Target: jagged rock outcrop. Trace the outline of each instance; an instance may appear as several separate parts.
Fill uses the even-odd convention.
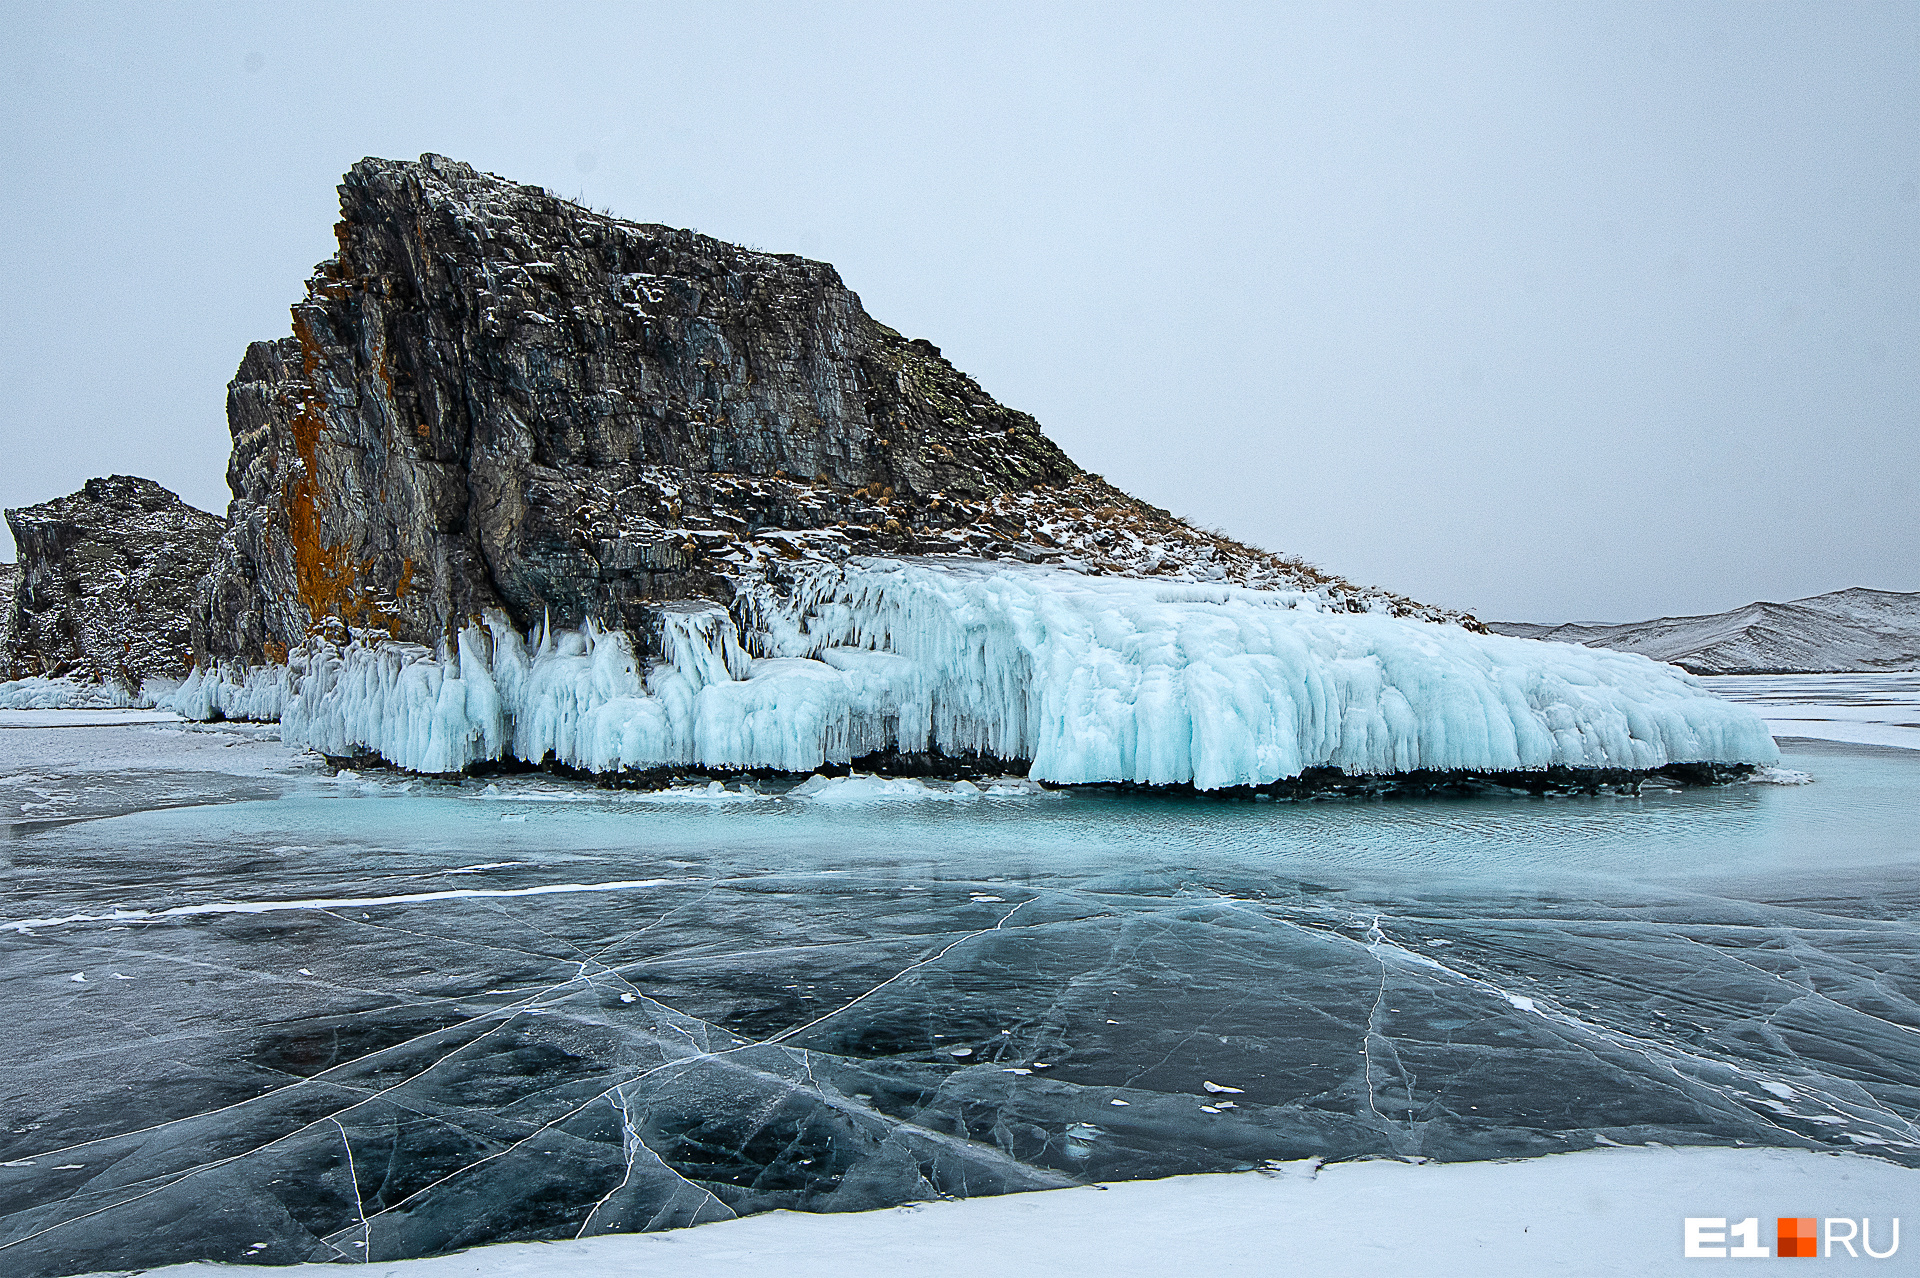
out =
[[[0,563],[0,681],[11,679],[11,659],[13,627],[15,614],[14,597],[20,574],[18,563]]]
[[[647,782],[683,769],[795,772],[868,760],[1016,769],[1044,782],[1259,787],[1329,766],[1351,775],[1572,770],[1643,773],[1677,764],[1760,765],[1778,756],[1760,718],[1645,660],[1490,637],[1474,620],[1345,582],[1186,524],[1079,469],[1025,415],[999,405],[930,345],[879,325],[827,265],[611,218],[430,155],[415,163],[363,160],[341,186],[340,252],[312,278],[288,339],[252,345],[230,390],[230,526],[200,597],[195,672],[167,701],[191,716],[278,719],[284,740],[434,774],[496,764],[567,767]]]
[[[1609,625],[1494,622],[1487,625],[1497,633],[1640,653],[1699,674],[1754,674],[1887,671],[1920,669],[1920,594],[1852,588],[1784,603],[1758,602],[1724,613]]]
[[[218,517],[184,504],[174,493],[147,479],[117,475],[88,480],[80,492],[35,506],[5,511],[20,556],[9,589],[4,653],[6,678],[48,677],[116,684],[136,692],[148,677],[183,677],[191,667],[190,622],[197,588],[207,574],[225,525]]]
[[[293,312],[293,336],[251,345],[229,390],[231,525],[201,596],[194,641],[201,662],[275,660],[327,624],[433,645],[486,609],[499,608],[521,628],[593,620],[650,644],[661,603],[692,598],[728,601],[744,577],[778,576],[782,563],[866,552],[944,552],[1062,562],[1085,570],[1313,589],[1333,607],[1478,623],[1383,592],[1360,590],[1302,564],[1194,528],[1080,470],[1024,414],[1000,405],[924,340],[910,340],[872,319],[829,264],[753,251],[687,231],[621,221],[431,154],[416,162],[362,160],[340,186],[339,254],[319,267]]]

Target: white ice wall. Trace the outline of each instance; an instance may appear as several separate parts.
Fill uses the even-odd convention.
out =
[[[174,702],[184,710],[278,705],[287,739],[339,755],[361,747],[418,772],[450,772],[482,759],[548,757],[593,771],[673,765],[807,769],[888,748],[1032,759],[1034,778],[1058,782],[1127,781],[1212,788],[1274,781],[1323,764],[1361,775],[1425,769],[1655,768],[1670,762],[1771,763],[1778,754],[1759,716],[1711,694],[1686,673],[1636,655],[1496,636],[1382,615],[1323,612],[1312,595],[1081,574],[1025,565],[865,559],[803,570],[784,596],[767,587],[738,604],[745,634],[718,607],[669,610],[661,623],[664,658],[647,669],[625,635],[593,628],[524,640],[499,616],[465,630],[451,654],[391,642],[310,653],[290,671],[189,681]]]

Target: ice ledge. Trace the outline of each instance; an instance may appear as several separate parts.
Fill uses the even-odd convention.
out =
[[[178,679],[151,677],[144,680],[138,692],[114,681],[92,681],[67,677],[48,678],[35,676],[0,683],[0,710],[78,710],[152,708],[171,696],[181,683]]]
[[[803,771],[883,752],[1031,760],[1031,776],[1049,782],[1260,788],[1320,768],[1355,776],[1584,770],[1650,773],[1675,764],[1770,764],[1779,756],[1760,716],[1712,694],[1687,673],[1637,655],[1513,638],[1377,614],[1327,613],[1310,594],[1074,574],[1055,568],[974,561],[858,559],[808,568],[740,596],[733,609],[675,609],[661,613],[660,661],[641,662],[627,634],[597,629],[523,636],[496,614],[468,627],[446,651],[390,642],[313,645],[283,667],[197,672],[167,702],[186,716],[280,719],[285,740],[337,755],[371,752],[412,771],[450,774],[490,760],[548,761],[598,774],[677,767]]]

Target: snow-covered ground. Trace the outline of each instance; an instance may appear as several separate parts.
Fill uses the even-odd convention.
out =
[[[1779,1216],[1847,1219],[1832,1232],[1844,1236],[1867,1220],[1865,1241],[1883,1253],[1893,1244],[1895,1217],[1909,1236],[1920,1216],[1920,1172],[1863,1157],[1779,1150],[1637,1148],[1596,1150],[1514,1162],[1422,1165],[1383,1160],[1317,1167],[1312,1160],[1271,1167],[1263,1174],[1212,1174],[922,1204],[862,1213],[805,1214],[783,1211],[660,1233],[616,1235],[568,1242],[501,1244],[445,1256],[380,1264],[382,1278],[622,1278],[660,1273],[689,1278],[779,1274],[782,1278],[1052,1276],[1171,1278],[1176,1275],[1443,1278],[1560,1275],[1628,1276],[1697,1273],[1703,1260],[1684,1256],[1685,1217],[1759,1218],[1759,1244],[1772,1251]],[[288,1275],[286,1267],[189,1264],[145,1271],[152,1278],[234,1278]],[[1900,1252],[1876,1265],[1853,1239],[1853,1254],[1874,1272],[1909,1273],[1920,1268],[1920,1245],[1902,1235]],[[301,1266],[300,1278],[343,1278],[368,1272],[364,1264]]]
[[[148,770],[183,772],[201,771],[246,776],[292,772],[322,776],[331,771],[321,758],[301,748],[283,745],[275,726],[239,723],[203,724],[185,720],[172,712],[151,710],[39,710],[35,711],[0,711],[0,784],[14,782],[21,773],[39,771],[62,774],[84,769],[109,776]]]
[[[182,724],[186,722],[180,715],[168,710],[131,708],[117,709],[67,708],[0,709],[0,728],[46,728],[123,726],[143,724]]]
[[[0,683],[0,711],[67,709],[106,709],[154,706],[158,697],[173,691],[174,682],[162,684],[152,680],[141,693],[132,693],[114,683],[93,683],[64,678],[29,677]]]
[[[16,837],[48,825],[165,808],[271,797],[303,778],[316,783],[330,771],[323,760],[309,752],[282,744],[275,725],[192,723],[166,711],[127,709],[56,709],[48,710],[0,710],[0,824],[11,822]]]
[[[1765,718],[1769,729],[1775,737],[1793,737],[1920,749],[1920,672],[1897,672],[1703,677],[1702,682],[1716,694],[1754,706]]]

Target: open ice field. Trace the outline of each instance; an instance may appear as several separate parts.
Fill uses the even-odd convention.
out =
[[[1718,676],[1703,678],[1702,683],[1723,697],[1752,705],[1765,719],[1775,735],[1920,749],[1920,671],[1877,674],[1821,674],[1774,676]]]
[[[1920,865],[1914,838],[1920,750],[1789,739],[1773,783],[1617,797],[1253,803],[851,780],[775,795],[708,789],[642,796],[532,776],[433,783],[389,773],[339,776],[256,727],[192,728],[138,712],[10,712],[0,732],[6,840],[0,959],[11,1015],[0,1079],[0,1272],[23,1278],[180,1262],[393,1261],[512,1239],[567,1240],[462,1257],[461,1273],[823,1271],[1169,1272],[1188,1261],[1235,1273],[1283,1248],[1323,1272],[1651,1272],[1678,1268],[1684,1216],[1786,1216],[1920,1216]],[[972,1200],[877,1216],[768,1216],[652,1238],[596,1238],[776,1211],[848,1212],[944,1197]],[[1101,1193],[990,1195],[1166,1177]]]

